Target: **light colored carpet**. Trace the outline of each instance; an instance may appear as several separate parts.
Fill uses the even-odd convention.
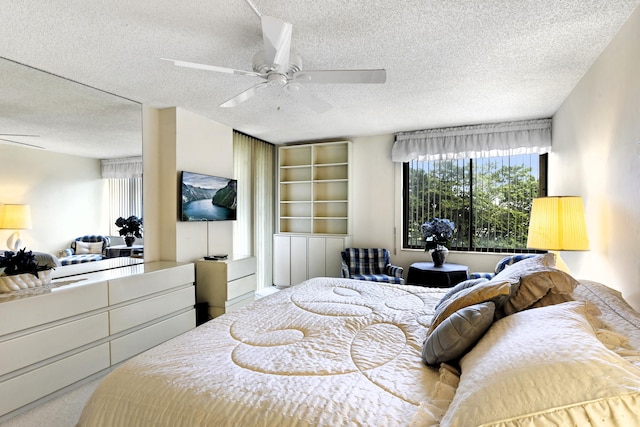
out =
[[[102,378],[98,378],[76,388],[41,404],[25,412],[0,423],[0,427],[71,427],[75,426],[81,413],[82,409],[97,386]]]

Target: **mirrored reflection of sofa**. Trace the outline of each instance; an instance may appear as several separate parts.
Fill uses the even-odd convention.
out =
[[[84,263],[88,262],[99,261],[106,258],[106,248],[110,245],[110,241],[109,237],[100,235],[86,235],[77,238],[71,242],[70,248],[62,250],[62,255],[59,259],[61,265],[68,265]]]

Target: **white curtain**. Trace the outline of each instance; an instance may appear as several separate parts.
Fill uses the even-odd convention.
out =
[[[238,204],[237,219],[234,230],[234,252],[254,255],[257,260],[257,290],[270,287],[273,282],[272,242],[274,231],[274,196],[275,146],[271,144],[238,132],[234,132],[234,176],[238,181]]]
[[[397,133],[392,150],[392,161],[397,162],[407,162],[413,160],[421,161],[503,156],[534,153],[543,154],[551,151],[551,119],[540,119],[535,120],[434,129],[411,132]]]
[[[102,178],[132,178],[141,177],[143,169],[142,164],[142,157],[130,157],[126,158],[106,159],[101,160],[101,170]]]
[[[132,215],[142,218],[143,208],[143,196],[142,177],[136,177],[134,178],[112,178],[108,179],[109,195],[109,229],[111,235],[119,235],[119,228],[114,224],[118,217],[122,217],[126,218]]]

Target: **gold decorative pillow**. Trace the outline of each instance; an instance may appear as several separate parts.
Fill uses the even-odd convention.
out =
[[[549,295],[556,295],[550,296],[543,301],[542,305],[548,305],[560,302],[565,302],[572,299],[564,297],[572,294],[574,289],[578,285],[578,281],[568,274],[554,268],[548,267],[542,267],[540,271],[534,272],[520,278],[520,282],[516,292],[503,306],[504,314],[509,315],[526,309],[531,307]]]

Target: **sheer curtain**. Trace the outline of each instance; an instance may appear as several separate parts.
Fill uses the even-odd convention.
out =
[[[392,150],[392,161],[397,162],[407,162],[413,160],[445,160],[467,158],[490,157],[537,153],[542,154],[551,151],[551,119],[540,119],[524,121],[434,129],[411,132],[397,133]]]
[[[118,217],[128,217],[132,215],[142,217],[143,208],[142,163],[142,157],[127,157],[129,158],[105,159],[101,160],[101,174],[103,178],[108,180],[109,196],[109,233],[112,235],[119,235],[119,229],[114,225]]]
[[[234,251],[254,255],[257,260],[257,290],[270,287],[273,282],[272,273],[272,242],[274,231],[274,200],[275,146],[271,144],[238,132],[234,132],[234,176],[238,181],[238,204],[237,219],[234,230]]]

